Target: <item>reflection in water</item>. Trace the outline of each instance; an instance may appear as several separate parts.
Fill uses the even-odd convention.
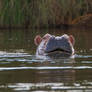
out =
[[[7,91],[8,92],[31,92],[29,91],[37,92],[39,91],[46,92],[91,92],[92,90],[92,43],[89,41],[92,40],[91,34],[92,36],[92,32],[87,30],[78,30],[73,29],[69,30],[39,30],[41,31],[37,30],[12,30],[10,31],[6,30],[0,31],[0,92],[5,92],[6,89]],[[41,34],[42,36],[47,32],[52,34],[55,35],[61,35],[65,33],[74,35],[76,40],[75,49],[76,52],[75,57],[74,59],[49,59],[37,59],[35,56],[36,47],[34,46],[33,41],[34,37],[38,34]]]
[[[66,86],[61,83],[37,83],[35,84],[35,83],[15,83],[15,84],[8,84],[8,86],[6,87],[7,89],[10,88],[14,90],[20,90],[20,91],[26,90],[27,91],[28,90],[34,91],[36,89],[36,90],[44,90],[44,89],[50,91],[50,90],[53,90],[54,91],[54,90],[57,90],[61,92],[60,90],[70,90],[70,91],[65,91],[65,92],[71,92],[72,90],[75,90],[76,88],[77,92],[79,91],[80,92],[79,90],[91,90],[91,86],[87,86],[87,87],[83,86],[80,87],[80,84],[75,83],[74,86]],[[2,85],[1,88],[5,87],[5,85]],[[73,92],[76,92],[76,91],[73,91]],[[83,91],[80,91],[83,92]],[[63,91],[64,92],[64,91]]]

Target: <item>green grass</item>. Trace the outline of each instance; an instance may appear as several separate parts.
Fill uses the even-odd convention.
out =
[[[52,24],[56,24],[65,23],[69,24],[74,19],[85,14],[86,14],[92,10],[92,1],[90,0],[0,0],[0,26],[14,26],[18,27],[17,26],[25,27],[29,28],[27,27],[38,27],[43,26],[47,27]]]

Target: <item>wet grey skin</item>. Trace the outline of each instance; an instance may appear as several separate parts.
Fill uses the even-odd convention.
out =
[[[50,37],[50,38],[46,45],[45,51],[46,55],[57,57],[68,57],[72,55],[74,50],[73,51],[73,46],[72,48],[71,44],[68,39],[68,35],[64,35],[60,37],[56,37],[54,36]]]
[[[61,36],[57,36],[49,35],[49,38],[47,39],[43,39],[37,49],[36,53],[37,57],[42,56],[40,57],[44,56],[48,56],[52,58],[56,58],[69,57],[73,55],[74,53],[74,49],[72,44],[69,40],[69,36],[65,34]]]

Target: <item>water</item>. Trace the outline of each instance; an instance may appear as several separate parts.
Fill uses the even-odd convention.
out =
[[[0,33],[0,92],[92,92],[92,42],[91,44],[92,38],[92,32],[91,30],[79,29],[72,29],[70,30],[1,30]],[[65,33],[74,35],[76,42],[74,47],[75,49],[75,58],[73,59],[62,59],[64,58],[58,59],[37,59],[35,55],[36,47],[34,44],[34,37],[38,34],[40,34],[42,36],[46,33],[50,33],[53,35],[61,35]]]

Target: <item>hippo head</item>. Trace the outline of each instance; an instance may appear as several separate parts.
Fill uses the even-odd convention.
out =
[[[38,37],[37,35],[34,41],[37,46],[38,44],[38,46],[37,50],[36,55],[43,55],[57,57],[68,57],[74,54],[74,47],[73,49],[74,43],[75,41],[73,36],[71,35],[69,36],[65,34],[61,36],[56,36],[48,34],[47,34],[41,38],[38,34]]]

